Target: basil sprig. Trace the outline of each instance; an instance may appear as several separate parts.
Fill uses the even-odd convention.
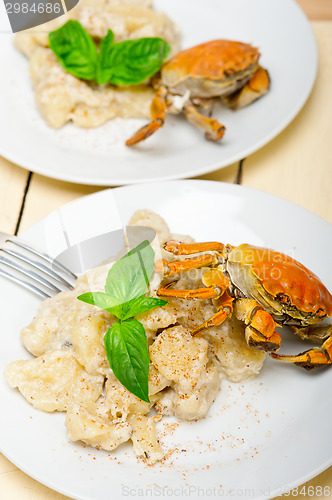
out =
[[[61,27],[49,34],[50,47],[56,56],[58,61],[67,72],[83,80],[97,81],[98,84],[111,83],[115,85],[125,86],[139,84],[157,72],[170,52],[170,45],[160,37],[149,37],[124,41],[114,44],[114,35],[111,29],[101,41],[98,52],[96,45],[91,37],[78,21],[70,20]]]
[[[107,331],[104,337],[104,342],[106,353],[110,366],[118,380],[132,393],[144,401],[149,402],[148,390],[149,356],[146,334],[143,325],[133,317],[156,307],[163,306],[168,303],[164,300],[144,295],[154,271],[154,252],[148,241],[144,241],[114,264],[108,273],[105,285],[105,292],[90,292],[80,295],[78,299],[89,304],[95,305],[115,315],[119,319]]]

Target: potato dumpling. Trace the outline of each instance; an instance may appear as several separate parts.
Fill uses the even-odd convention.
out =
[[[154,417],[148,417],[141,415],[135,414],[129,417],[129,422],[131,423],[133,431],[131,438],[136,456],[141,456],[145,458],[147,463],[152,464],[164,457],[164,453],[158,441],[156,433],[155,422]]]
[[[82,441],[89,445],[109,451],[114,449],[124,442],[131,438],[132,431],[132,427],[129,422],[112,420],[109,418],[103,418],[98,414],[96,409],[91,405],[87,407],[75,405],[70,407],[66,414],[66,426],[69,437],[72,441]]]
[[[149,396],[155,395],[163,390],[168,386],[169,386],[171,382],[167,379],[155,368],[153,364],[150,364],[148,381],[149,379]]]
[[[178,310],[168,303],[165,307],[158,307],[147,312],[139,315],[138,314],[137,318],[143,325],[146,330],[153,330],[154,332],[162,328],[166,328],[171,325],[177,322],[178,314]]]
[[[150,348],[150,355],[152,363],[163,376],[169,380],[178,383],[188,390],[193,389],[197,384],[204,373],[208,359],[208,341],[201,337],[193,337],[188,329],[181,326],[175,326],[165,330],[157,336],[156,340]]]
[[[74,356],[73,352],[66,350],[56,350],[31,360],[14,361],[7,367],[4,374],[11,387],[17,387],[22,394],[34,407],[48,412],[59,411],[66,411],[68,407],[76,403],[95,402],[102,393],[104,377],[100,375],[94,376],[88,374]]]
[[[211,353],[215,355],[219,362],[222,371],[231,382],[240,382],[252,378],[258,374],[262,367],[267,353],[264,351],[248,347],[245,339],[243,323],[235,318],[234,315],[220,326],[216,328],[209,328],[204,334],[209,340],[211,344]]]
[[[111,325],[106,319],[98,315],[90,315],[83,319],[75,325],[71,332],[71,342],[72,342],[76,359],[84,366],[86,371],[91,375],[106,374],[109,370],[109,364],[107,358],[103,340],[107,330]]]
[[[159,244],[166,242],[170,237],[170,232],[168,226],[163,218],[157,214],[149,210],[145,209],[146,210],[139,210],[134,213],[130,220],[129,224],[135,226],[144,226],[152,228],[155,230],[159,240]]]
[[[111,315],[101,309],[92,306],[76,299],[82,292],[90,290],[86,288],[81,291],[81,281],[79,278],[77,286],[74,290],[59,293],[53,297],[42,302],[38,310],[38,314],[29,325],[22,329],[21,334],[21,340],[25,348],[35,356],[39,356],[49,351],[65,348],[72,347],[72,343],[71,339],[72,329],[84,319],[94,316],[104,319],[105,321],[110,319]]]
[[[104,404],[106,408],[110,410],[110,414],[115,418],[119,418],[125,420],[129,414],[135,413],[144,414],[149,413],[152,403],[145,402],[127,390],[116,378],[113,374],[110,374],[107,379],[105,384],[106,394]]]
[[[167,397],[166,414],[171,412],[180,418],[185,419],[201,418],[206,415],[219,389],[221,376],[215,361],[208,358],[208,343],[206,339],[192,336],[189,330],[180,325],[165,330],[157,337],[154,343],[150,348],[150,355],[152,363],[165,377],[172,381],[171,386],[174,393],[167,392]],[[159,406],[162,409],[162,398]]]
[[[211,405],[215,399],[220,386],[221,375],[216,362],[214,361],[210,361],[200,379],[194,388],[188,391],[188,389],[180,383],[173,385],[174,397],[172,401],[172,411],[174,415],[181,419],[186,420],[196,419],[205,417],[208,412]]]

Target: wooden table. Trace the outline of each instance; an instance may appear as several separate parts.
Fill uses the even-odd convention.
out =
[[[332,107],[331,83],[332,79],[332,0],[298,0],[311,20],[313,29],[317,39],[319,54],[319,68],[318,77],[312,94],[301,112],[289,126],[275,139],[259,151],[240,162],[199,178],[218,181],[236,183],[262,190],[292,201],[306,208],[332,223],[332,172],[331,163],[332,149],[331,145],[332,129],[331,111]],[[15,234],[20,233],[40,219],[63,204],[102,188],[67,183],[50,179],[27,171],[0,157],[0,230]],[[0,454],[0,500],[66,500],[66,497],[51,490],[27,476]],[[332,467],[305,484],[306,491],[311,484],[314,493],[310,498],[317,500],[328,497],[320,496],[316,486],[329,486],[332,499]],[[317,432],[317,439],[325,439],[319,433],[319,422]],[[303,495],[299,498],[309,498],[309,494]]]

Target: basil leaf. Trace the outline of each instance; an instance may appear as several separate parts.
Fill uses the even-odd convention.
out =
[[[119,318],[121,318],[122,306],[117,303],[115,299],[111,296],[102,292],[89,292],[76,297],[80,300],[84,302],[89,304],[94,305],[109,312]]]
[[[102,44],[100,50],[100,61],[98,73],[99,81],[104,83],[108,81],[113,84],[122,86],[139,84],[157,72],[168,55],[170,51],[170,47],[168,43],[161,38],[156,37],[128,40],[113,44],[113,40],[109,36],[109,40]]]
[[[97,83],[100,85],[109,82],[110,78],[110,70],[108,62],[110,58],[110,52],[113,48],[114,44],[114,35],[112,31],[108,30],[106,37],[101,41],[100,48],[100,55],[97,70]]]
[[[119,260],[111,267],[106,280],[105,289],[106,293],[114,298],[117,304],[122,304],[122,311],[125,311],[125,304],[130,301],[144,294],[148,286],[151,277],[154,271],[154,252],[148,241],[146,240]],[[122,319],[122,312],[119,317]]]
[[[50,47],[55,54],[59,62],[67,72],[78,78],[86,80],[92,80],[96,78],[96,74],[98,58],[98,54],[96,46],[93,40],[87,32],[77,20],[70,20],[57,30],[49,33],[49,41]]]
[[[168,303],[165,300],[157,298],[141,296],[130,301],[125,304],[122,313],[123,315],[121,320],[125,320],[148,311],[149,310],[158,307],[164,306]]]
[[[143,325],[138,321],[134,319],[130,319],[120,323],[118,322],[107,330],[104,339],[105,349],[109,363],[117,379],[132,393],[144,401],[149,402],[148,389],[149,359],[149,355],[146,334]]]

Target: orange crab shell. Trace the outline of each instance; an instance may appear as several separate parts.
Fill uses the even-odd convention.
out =
[[[211,80],[220,80],[224,78],[230,77],[247,69],[252,66],[256,66],[260,55],[258,49],[248,44],[235,41],[225,40],[215,40],[201,44],[180,52],[164,65],[161,71],[162,79],[167,81],[167,85],[171,87],[175,86],[180,82],[190,76],[194,78],[205,78]]]
[[[253,273],[259,280],[266,291],[273,297],[275,297],[280,294],[289,298],[290,303],[300,311],[316,314],[319,316],[332,316],[332,296],[317,276],[296,260],[282,253],[246,244],[242,244],[234,249],[231,253],[230,256],[234,262],[241,262],[244,266],[249,265]]]

